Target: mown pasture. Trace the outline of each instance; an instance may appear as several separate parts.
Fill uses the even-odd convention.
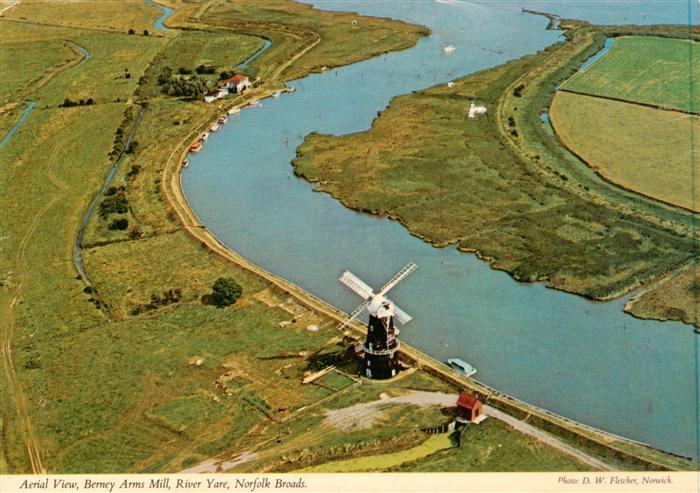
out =
[[[563,143],[606,179],[623,187],[667,203],[698,211],[700,207],[697,185],[700,181],[700,170],[693,159],[699,150],[697,140],[692,137],[700,133],[700,118],[674,111],[666,111],[633,104],[561,91],[555,96],[550,111],[550,120],[557,134]]]
[[[692,82],[700,79],[700,44],[696,41],[658,37],[625,36],[616,39],[608,52],[586,69],[579,72],[567,81],[562,87],[573,91],[679,109],[685,111],[700,111],[700,93]]]

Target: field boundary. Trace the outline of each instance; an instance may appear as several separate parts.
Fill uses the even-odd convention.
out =
[[[614,101],[624,103],[636,105],[658,110],[679,113],[694,116],[700,116],[700,111],[688,111],[677,108],[631,100],[617,97],[598,94],[575,90],[562,87],[559,91],[585,96]]]

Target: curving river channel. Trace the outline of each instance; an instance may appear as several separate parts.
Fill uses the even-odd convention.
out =
[[[261,108],[244,110],[214,135],[200,153],[190,157],[190,165],[183,173],[184,192],[204,224],[232,249],[271,272],[288,279],[347,312],[359,301],[336,280],[342,270],[348,269],[374,285],[380,285],[411,259],[418,264],[418,270],[392,292],[392,298],[415,319],[400,332],[403,340],[437,358],[460,357],[479,369],[477,379],[503,392],[585,424],[686,456],[697,457],[697,336],[688,325],[638,320],[622,312],[625,300],[598,303],[533,284],[518,283],[475,258],[452,249],[436,249],[412,236],[395,221],[352,212],[326,194],[312,193],[314,186],[294,177],[290,163],[299,144],[308,133],[345,134],[367,129],[378,112],[395,96],[438,84],[543,48],[561,39],[561,31],[545,31],[546,18],[521,13],[522,6],[600,23],[686,23],[697,20],[697,6],[684,1],[648,2],[466,2],[455,0],[429,1],[315,1],[319,7],[397,18],[429,26],[434,33],[412,49],[386,55],[290,83],[298,90],[276,99],[265,100]],[[455,45],[454,53],[443,55],[443,46]]]

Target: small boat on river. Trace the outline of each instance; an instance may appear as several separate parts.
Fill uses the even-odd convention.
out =
[[[220,127],[218,123],[216,123],[210,127],[210,132],[214,132],[218,131]]]
[[[206,141],[208,139],[209,135],[209,133],[208,132],[204,132],[201,136],[200,140],[202,141]]]
[[[228,115],[224,115],[218,121],[218,123],[219,125],[223,125],[227,123],[228,119]]]
[[[454,370],[458,373],[466,377],[470,377],[476,374],[477,370],[472,366],[468,363],[460,359],[457,358],[447,359],[447,364]]]
[[[449,45],[443,48],[443,53],[448,54],[454,52],[456,48],[452,45]]]
[[[200,152],[203,147],[202,143],[200,142],[195,142],[189,147],[189,151],[192,153],[196,153]]]
[[[240,113],[240,109],[237,107],[233,108],[232,108],[228,111],[228,115],[234,115]]]

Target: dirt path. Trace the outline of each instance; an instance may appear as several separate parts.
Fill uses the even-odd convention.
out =
[[[528,435],[566,454],[575,458],[581,462],[599,470],[611,471],[614,470],[611,466],[595,458],[576,449],[547,433],[523,421],[521,421],[505,413],[485,404],[484,409],[485,414],[489,416],[497,419],[509,425],[521,433]]]
[[[17,285],[14,292],[5,297],[2,309],[2,331],[1,335],[2,341],[1,347],[4,372],[8,382],[19,421],[31,469],[34,474],[46,473],[42,463],[40,444],[35,435],[28,409],[26,398],[16,375],[12,355],[12,336],[16,321],[16,307],[21,300],[22,288],[26,286],[29,280],[26,253],[35,232],[42,217],[60,198],[67,185],[56,176],[54,170],[55,161],[63,146],[58,145],[54,150],[49,160],[46,172],[51,183],[57,188],[59,193],[55,194],[35,215],[33,221],[20,241],[14,263],[14,270],[17,275]]]

